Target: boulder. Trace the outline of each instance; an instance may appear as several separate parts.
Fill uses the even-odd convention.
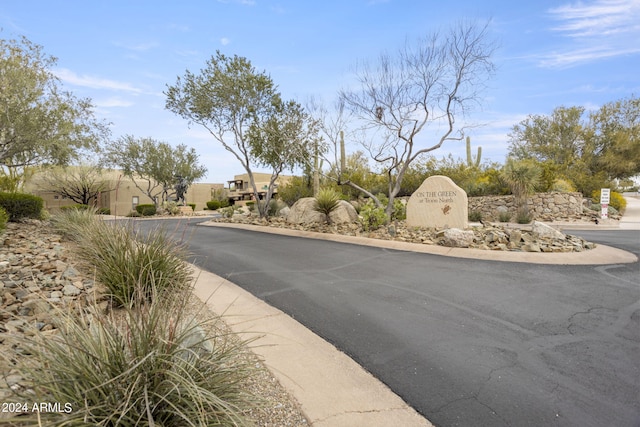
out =
[[[441,241],[443,246],[452,247],[462,248],[466,248],[470,246],[474,241],[475,233],[471,230],[463,230],[455,228],[451,228],[443,231],[442,234],[442,239]]]
[[[564,240],[566,236],[558,230],[548,225],[538,221],[534,221],[532,227],[532,232],[535,236],[548,238],[560,240]]]
[[[452,181],[449,177],[436,175],[426,178],[421,185],[410,197],[406,206],[406,222],[409,227],[439,228],[452,228],[465,229],[468,224],[468,198],[466,192]]]
[[[287,222],[297,224],[323,223],[326,222],[325,215],[319,212],[314,209],[315,203],[315,198],[310,197],[300,199],[291,207],[286,219]],[[331,222],[335,224],[341,224],[355,222],[358,218],[357,212],[351,204],[343,200],[338,202],[338,206],[330,215]]]

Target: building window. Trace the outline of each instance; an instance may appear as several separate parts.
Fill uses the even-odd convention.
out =
[[[133,196],[132,199],[132,210],[136,211],[136,207],[139,203],[139,196]]]

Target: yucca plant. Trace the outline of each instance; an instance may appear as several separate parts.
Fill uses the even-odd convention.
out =
[[[321,213],[325,215],[326,222],[331,223],[330,215],[339,205],[340,199],[340,195],[336,191],[331,188],[322,188],[315,197],[314,210]]]
[[[527,201],[528,196],[533,193],[540,182],[542,171],[539,165],[532,160],[527,159],[521,160],[516,160],[512,158],[508,158],[501,173],[501,177],[510,187],[516,202],[517,209],[522,212],[528,212]]]
[[[55,311],[58,334],[45,336],[41,332],[19,343],[28,356],[17,358],[17,370],[23,378],[24,388],[15,390],[18,399],[64,405],[59,411],[36,413],[28,411],[11,421],[17,426],[238,426],[246,424],[241,412],[256,406],[256,400],[244,391],[243,383],[256,369],[241,355],[244,344],[235,337],[216,327],[217,318],[198,319],[187,309],[188,293],[178,293],[172,298],[154,298],[148,303],[144,299],[149,289],[141,284],[135,290],[142,294],[132,303],[114,312]]]

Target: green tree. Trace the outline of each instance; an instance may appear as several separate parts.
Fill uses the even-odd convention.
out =
[[[575,166],[583,154],[584,145],[585,127],[582,118],[584,111],[584,107],[557,107],[550,116],[540,115],[530,115],[519,124],[514,126],[509,136],[509,155],[518,159],[524,159],[531,158],[541,162],[549,161],[558,166],[561,173]]]
[[[590,114],[590,132],[587,139],[587,145],[591,153],[597,155],[593,169],[604,171],[609,179],[623,179],[640,174],[640,98],[630,98],[616,101],[605,104],[597,111]]]
[[[80,150],[95,150],[101,141],[106,140],[109,133],[108,126],[94,118],[91,102],[87,99],[78,99],[69,92],[62,90],[59,79],[50,71],[56,63],[56,58],[46,55],[41,47],[23,37],[18,40],[10,40],[0,39],[0,108],[2,112],[0,116],[0,169],[6,180],[12,181],[15,188],[21,177],[21,172],[32,166],[46,164],[65,165],[78,158]]]
[[[509,155],[517,159],[535,159],[545,166],[544,180],[548,187],[557,179],[569,179],[583,195],[589,196],[593,190],[606,186],[614,179],[626,178],[640,173],[640,102],[638,98],[631,97],[606,104],[596,111],[587,113],[583,107],[557,107],[550,116],[540,115],[532,115],[514,127],[509,135],[510,140]]]
[[[318,136],[318,132],[316,124],[298,103],[291,101],[285,103],[277,101],[272,107],[272,112],[262,121],[254,121],[249,128],[246,135],[251,156],[256,165],[270,168],[272,172],[264,201],[259,204],[259,208],[264,208],[265,212],[260,212],[261,216],[265,216],[275,188],[275,182],[284,170],[294,171],[297,166],[309,166],[311,160],[315,154],[324,150],[322,142]]]
[[[411,163],[421,155],[440,148],[446,141],[462,139],[462,129],[455,119],[481,100],[479,93],[487,76],[492,74],[494,67],[490,59],[494,49],[493,43],[489,41],[487,27],[461,23],[445,33],[435,33],[413,45],[408,43],[397,55],[382,54],[374,64],[364,63],[355,71],[361,89],[340,93],[345,105],[361,120],[367,139],[363,144],[372,159],[380,165],[386,178],[388,199],[385,211],[390,219],[394,206],[394,199],[401,190],[403,179]],[[421,146],[418,136],[427,128],[433,128],[436,136],[430,145]],[[359,187],[358,189],[366,193],[380,206],[380,202],[371,192]]]
[[[198,164],[198,156],[193,148],[189,149],[186,145],[180,144],[174,147],[165,142],[157,141],[151,138],[137,138],[127,135],[107,145],[105,152],[105,160],[107,164],[123,170],[124,175],[130,178],[136,187],[144,193],[156,205],[161,201],[167,201],[173,194],[177,176],[181,176],[189,185],[204,176],[207,170],[204,166]]]
[[[97,165],[89,164],[84,165],[61,167],[55,167],[45,170],[40,177],[39,185],[41,189],[71,200],[79,204],[88,205],[97,202],[99,195],[103,192],[111,191],[105,178],[101,167]]]
[[[311,130],[314,126],[307,122],[307,118],[297,104],[291,102],[283,103],[272,79],[264,72],[258,72],[246,58],[236,56],[228,57],[219,52],[208,60],[204,69],[197,75],[187,70],[183,77],[178,77],[174,86],[168,86],[166,93],[166,108],[178,115],[205,128],[215,139],[241,163],[249,177],[255,200],[259,200],[259,192],[254,179],[253,170],[257,165],[268,165],[273,168],[289,167],[302,159],[310,141],[314,140]],[[261,218],[268,215],[268,203],[257,203]],[[277,162],[278,151],[284,148],[288,151],[281,151],[284,163]],[[275,180],[273,178],[267,192],[272,193]],[[295,148],[286,148],[287,143],[296,144]],[[284,134],[276,137],[281,130]]]

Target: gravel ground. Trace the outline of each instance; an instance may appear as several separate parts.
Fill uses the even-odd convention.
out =
[[[16,321],[31,323],[42,323],[42,316],[37,316],[25,309],[27,300],[37,298],[47,300],[51,304],[59,304],[63,306],[71,301],[92,300],[88,293],[97,288],[100,284],[83,287],[81,284],[93,283],[90,279],[91,275],[81,261],[74,260],[72,243],[66,241],[54,233],[47,222],[29,221],[24,223],[9,223],[4,233],[0,235],[0,353],[7,357],[12,352],[16,334],[25,334],[22,329],[13,326]],[[261,403],[260,407],[247,411],[248,418],[257,426],[272,427],[279,426],[306,426],[310,425],[293,396],[289,395],[259,358],[245,346],[245,351],[240,357],[248,358],[256,368],[255,374],[246,384],[247,391],[258,398]],[[11,402],[11,386],[15,387],[19,380],[6,357],[0,358],[0,425],[7,414],[3,414],[1,405]],[[44,274],[39,270],[41,266],[53,263],[59,266],[63,264],[73,267],[74,275],[69,280],[80,288],[81,293],[72,297],[65,296],[57,302],[52,297],[52,292],[62,292],[67,285],[65,275],[70,269]],[[190,307],[201,316],[215,316],[194,295]]]

